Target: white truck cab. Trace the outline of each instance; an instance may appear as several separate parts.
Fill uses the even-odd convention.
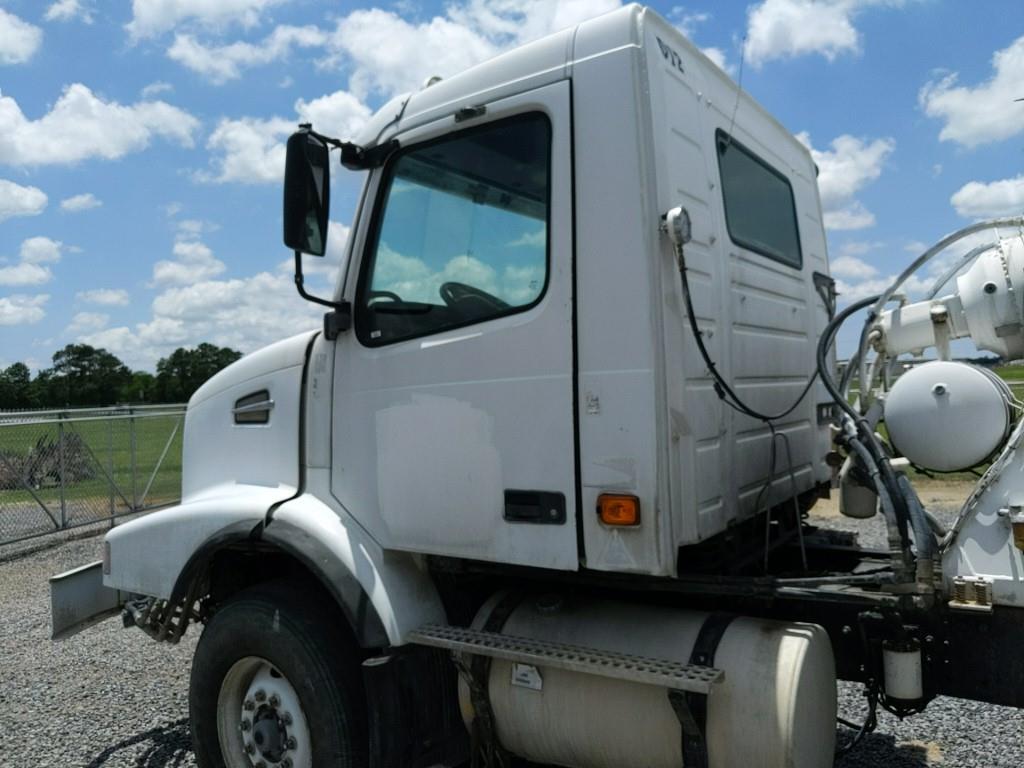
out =
[[[907,715],[939,692],[1024,705],[1024,692],[988,677],[983,684],[921,653],[922,637],[943,632],[949,654],[969,643],[980,614],[1009,649],[1020,609],[985,606],[985,588],[950,570],[907,480],[863,434],[864,415],[837,417],[830,347],[837,321],[814,165],[807,149],[674,28],[648,9],[633,5],[547,37],[387,104],[351,142],[332,139],[327,126],[304,126],[289,141],[285,188],[285,243],[295,251],[299,293],[328,307],[324,326],[249,355],[208,381],[190,401],[186,420],[182,503],[108,532],[103,562],[54,579],[54,633],[65,634],[114,610],[158,640],[176,641],[193,622],[205,624],[194,662],[190,698],[194,747],[202,767],[508,765],[513,757],[564,766],[825,766],[833,762],[837,676],[865,682],[870,701]],[[310,297],[302,282],[302,254],[325,253],[331,150],[345,166],[368,171],[334,296]],[[849,536],[817,530],[803,519],[845,457],[843,497],[851,514],[885,514],[892,552],[863,552]],[[968,613],[950,613],[947,600],[957,583]],[[871,337],[881,356],[891,321]],[[1024,572],[1008,526],[1006,554]]]

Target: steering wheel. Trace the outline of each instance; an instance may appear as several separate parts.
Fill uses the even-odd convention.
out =
[[[453,306],[465,300],[474,300],[484,303],[490,308],[502,311],[509,308],[509,304],[503,300],[476,287],[462,283],[450,281],[440,285],[439,292],[442,299],[447,306]]]

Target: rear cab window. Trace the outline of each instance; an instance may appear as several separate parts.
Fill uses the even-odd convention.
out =
[[[525,310],[539,302],[547,282],[551,125],[544,114],[528,113],[404,149],[392,157],[385,171],[357,293],[356,328],[360,341],[366,346],[378,346],[474,324]]]
[[[797,269],[802,268],[802,255],[794,195],[789,180],[782,174],[722,130],[716,131],[716,145],[727,228],[731,239],[735,244]]]

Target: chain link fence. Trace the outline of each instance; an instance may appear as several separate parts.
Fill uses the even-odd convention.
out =
[[[13,543],[50,533],[113,520],[120,516],[164,506],[180,500],[184,404],[44,411],[0,412],[0,545]]]

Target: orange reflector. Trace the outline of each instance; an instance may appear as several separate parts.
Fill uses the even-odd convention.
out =
[[[630,495],[603,494],[598,497],[598,513],[601,520],[604,524],[612,526],[637,526],[640,522],[640,507],[638,498]]]

